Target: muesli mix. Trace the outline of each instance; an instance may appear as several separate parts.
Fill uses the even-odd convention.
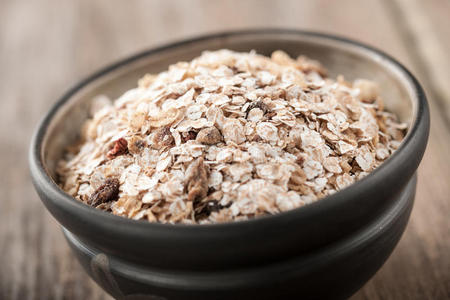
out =
[[[317,62],[302,56],[294,59],[281,51],[275,51],[269,58],[253,52],[241,53],[225,50],[205,53],[189,62],[180,62],[170,66],[167,71],[154,75],[145,75],[134,89],[129,90],[114,102],[104,96],[94,98],[89,118],[82,128],[80,142],[70,148],[64,160],[60,161],[58,168],[62,188],[69,194],[89,205],[128,218],[166,223],[212,223],[242,220],[262,215],[279,213],[308,204],[344,188],[371,172],[397,149],[408,126],[398,122],[395,115],[385,111],[376,83],[363,79],[347,82],[342,75],[335,80],[326,77],[327,71]]]

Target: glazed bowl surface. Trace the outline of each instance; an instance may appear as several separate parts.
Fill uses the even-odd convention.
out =
[[[319,287],[320,278],[329,278],[329,288],[316,295],[348,296],[364,283],[382,264],[394,247],[406,225],[414,198],[415,174],[425,149],[429,130],[429,113],[424,93],[416,79],[398,62],[382,52],[350,40],[318,33],[290,30],[268,29],[221,33],[187,40],[146,51],[116,63],[87,78],[66,93],[52,108],[40,124],[33,138],[30,151],[30,169],[35,187],[44,204],[61,225],[69,242],[88,271],[106,290],[120,298],[130,294],[144,294],[165,299],[200,299],[252,297],[272,298],[282,287],[287,297],[301,291],[307,295],[312,291],[305,287]],[[255,50],[268,56],[272,51],[282,49],[292,56],[306,55],[323,63],[332,78],[342,73],[348,80],[366,78],[378,82],[387,109],[397,114],[402,122],[409,123],[408,133],[398,150],[384,163],[368,176],[348,187],[315,203],[280,214],[231,223],[204,225],[176,225],[151,223],[126,219],[89,207],[63,192],[58,186],[55,168],[66,147],[77,139],[81,125],[88,116],[89,103],[95,95],[104,94],[114,99],[136,85],[137,80],[145,74],[163,71],[171,63],[190,60],[205,50],[213,50],[223,48],[239,51]],[[346,284],[341,282],[346,274],[354,279]],[[108,272],[104,271],[105,264],[96,264],[99,260],[108,263]],[[335,259],[325,263],[326,257]],[[340,292],[335,291],[340,283]]]

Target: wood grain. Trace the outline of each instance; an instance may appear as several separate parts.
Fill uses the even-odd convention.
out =
[[[450,90],[450,79],[447,53],[450,48],[449,23],[449,3],[442,0],[424,1],[377,1],[360,2],[355,0],[333,1],[262,1],[152,0],[96,0],[65,1],[51,0],[32,1],[20,0],[1,0],[0,5],[0,149],[2,174],[0,181],[0,299],[111,299],[86,276],[71,254],[56,223],[46,211],[32,188],[27,166],[27,154],[30,137],[38,121],[62,92],[91,72],[113,61],[149,47],[177,39],[223,30],[274,26],[317,30],[343,35],[371,44],[393,55],[410,68],[425,86],[431,106],[432,124],[429,145],[420,168],[416,202],[410,223],[399,245],[381,270],[351,299],[450,299],[450,215],[449,194],[450,166],[448,158],[450,142],[450,130],[447,113]]]

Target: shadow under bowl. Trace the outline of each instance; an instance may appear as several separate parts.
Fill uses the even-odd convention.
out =
[[[384,53],[353,41],[333,36],[301,31],[269,29],[222,33],[191,39],[143,52],[110,66],[83,81],[64,95],[43,119],[32,141],[30,152],[30,168],[35,188],[46,207],[63,227],[66,238],[87,272],[107,291],[116,298],[139,299],[291,299],[338,299],[348,297],[364,284],[381,266],[395,246],[404,230],[413,204],[416,181],[415,173],[425,150],[429,129],[429,114],[425,95],[415,78],[399,63]],[[242,51],[254,50],[266,55],[281,48],[293,57],[302,54],[321,61],[330,72],[330,78],[343,73],[347,79],[366,78],[378,82],[387,108],[409,124],[408,133],[398,150],[376,170],[355,184],[310,205],[275,215],[261,217],[246,221],[207,225],[176,225],[151,223],[126,219],[89,207],[63,192],[56,184],[55,168],[66,147],[76,140],[83,121],[88,117],[89,103],[95,95],[104,94],[114,99],[136,85],[137,80],[146,73],[158,73],[172,63],[190,60],[205,50],[213,50],[223,48]]]

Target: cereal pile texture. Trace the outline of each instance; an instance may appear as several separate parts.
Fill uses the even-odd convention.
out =
[[[394,115],[385,111],[375,83],[361,79],[348,83],[341,75],[335,80],[327,78],[325,69],[317,62],[301,56],[294,60],[282,51],[276,51],[269,57],[256,54],[221,50],[205,53],[189,62],[180,62],[170,66],[167,71],[154,75],[146,75],[138,82],[138,87],[128,91],[114,102],[104,96],[99,96],[93,100],[90,117],[82,129],[80,142],[70,148],[65,158],[58,165],[61,187],[69,194],[87,204],[123,217],[166,223],[214,223],[248,219],[261,215],[274,214],[306,205],[346,187],[375,169],[396,150],[405,133],[406,125],[398,123]]]

